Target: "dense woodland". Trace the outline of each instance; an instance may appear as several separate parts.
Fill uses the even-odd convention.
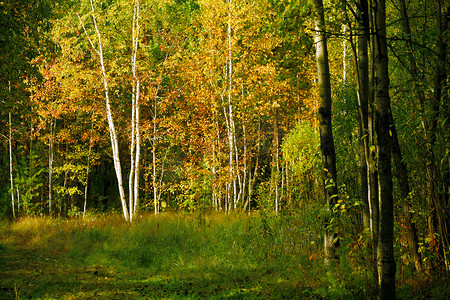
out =
[[[449,80],[450,60],[448,50],[450,7],[447,1],[367,0],[280,0],[245,1],[241,0],[80,0],[9,0],[0,3],[0,216],[13,220],[27,216],[82,217],[88,212],[120,211],[126,223],[141,213],[213,211],[225,213],[262,211],[290,216],[318,204],[322,210],[311,218],[323,227],[325,265],[333,265],[344,249],[358,257],[373,257],[371,271],[378,282],[381,298],[391,299],[395,292],[395,275],[399,265],[408,266],[418,273],[448,275],[450,268],[450,159],[450,99]]]

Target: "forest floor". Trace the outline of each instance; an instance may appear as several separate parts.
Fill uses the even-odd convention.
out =
[[[309,221],[296,217],[282,218],[264,215],[253,216],[201,215],[186,215],[148,216],[138,220],[131,225],[124,222],[118,215],[76,219],[27,218],[11,223],[6,221],[0,222],[0,299],[239,299],[319,299],[323,298],[346,299],[374,298],[368,275],[343,266],[338,270],[326,270],[321,262],[319,231],[301,229],[301,224]],[[426,291],[420,291],[423,286],[414,282],[409,285],[404,281],[400,290],[406,298],[439,298],[449,293],[447,284],[442,291],[436,291],[436,286]]]

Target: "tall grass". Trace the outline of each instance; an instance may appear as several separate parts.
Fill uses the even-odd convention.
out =
[[[91,219],[72,221],[72,225],[62,226],[65,222],[56,222],[57,231],[65,231],[65,242],[70,257],[81,262],[93,263],[98,262],[136,268],[143,268],[149,272],[173,271],[208,270],[218,268],[225,270],[258,268],[263,261],[266,266],[271,264],[276,265],[302,256],[307,258],[313,253],[319,253],[320,228],[305,227],[304,220],[299,216],[278,216],[257,213],[252,215],[238,214],[229,215],[216,213],[206,214],[184,214],[144,215],[131,224],[127,224],[115,215]],[[53,236],[49,242],[47,237],[46,244],[55,242]]]

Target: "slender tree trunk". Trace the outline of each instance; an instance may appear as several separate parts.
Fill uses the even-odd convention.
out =
[[[91,123],[91,131],[89,143],[89,147],[87,161],[86,174],[86,178],[84,195],[83,214],[83,218],[84,218],[86,214],[87,202],[88,182],[89,182],[90,162],[92,147],[92,145],[93,127],[94,124],[92,120]]]
[[[314,0],[314,5],[315,15],[314,19],[315,23],[315,33],[314,38],[316,50],[316,59],[318,74],[319,98],[320,96],[319,109],[319,125],[322,159],[322,174],[324,189],[324,194],[328,210],[332,210],[337,202],[337,194],[338,194],[336,182],[336,157],[334,145],[334,141],[332,131],[331,88],[326,35],[324,29],[324,13],[322,0]],[[337,234],[331,230],[326,228],[324,237],[325,263],[330,264],[337,256],[336,250],[338,245],[337,238]],[[328,227],[330,219],[325,219],[325,226]]]
[[[214,114],[214,132],[210,135],[212,135],[211,141],[212,139],[212,206],[214,210],[219,210],[220,206],[220,199],[219,195],[220,191],[220,186],[218,186],[218,181],[217,166],[219,165],[218,160],[219,155],[218,155],[220,139],[220,131],[218,121],[218,115],[211,103],[211,109]]]
[[[360,188],[360,195],[361,201],[365,204],[362,209],[363,221],[363,228],[370,228],[369,189],[369,165],[368,161],[369,149],[369,137],[368,112],[370,95],[369,76],[369,56],[368,49],[370,29],[368,5],[367,0],[361,0],[359,4],[359,10],[358,19],[359,25],[358,48],[357,55],[355,55],[357,63],[357,79],[358,91],[357,95],[359,118],[359,153],[360,159],[359,163],[361,187]]]
[[[69,171],[65,169],[64,174],[63,189],[65,193],[62,199],[63,202],[64,200],[64,216],[67,216],[68,209],[67,208],[67,192],[66,194],[67,188],[67,180]],[[61,211],[60,214],[62,214]],[[68,153],[67,149],[66,150]]]
[[[16,184],[16,188],[17,202],[17,214],[21,213],[20,212],[20,208],[21,204],[20,199],[20,192],[18,187]]]
[[[378,206],[378,197],[376,161],[374,136],[373,123],[373,97],[373,63],[374,59],[373,54],[369,56],[369,45],[373,45],[373,40],[370,44],[370,30],[371,16],[369,13],[369,5],[367,0],[360,0],[357,4],[358,9],[357,20],[359,24],[358,31],[358,47],[352,46],[354,53],[356,63],[357,83],[358,89],[357,96],[359,134],[359,152],[360,188],[360,195],[361,201],[365,204],[362,208],[362,214],[363,228],[371,231],[371,246],[373,258],[373,263],[372,268],[375,286],[378,286],[378,272],[376,260],[376,255],[378,239],[378,225],[379,221]],[[372,68],[369,67],[371,62]]]
[[[274,171],[275,175],[274,176],[272,175],[274,179],[274,187],[275,213],[278,213],[279,207],[279,180],[280,172],[279,151],[279,139],[278,112],[276,108],[275,109],[274,114],[275,112],[274,133],[274,154],[275,166]]]
[[[136,0],[135,5],[133,17],[136,19],[134,28],[133,28],[136,33],[135,38],[133,32],[134,44],[134,50],[135,54],[133,63],[134,69],[133,75],[134,79],[135,91],[135,124],[136,146],[136,158],[134,166],[135,167],[134,172],[134,205],[132,209],[134,214],[138,208],[139,194],[139,174],[140,166],[139,168],[140,156],[140,107],[139,103],[140,91],[140,80],[136,73],[136,59],[138,48],[138,41],[140,30],[139,19],[140,9],[140,5],[139,0]]]
[[[132,109],[131,132],[131,136],[130,159],[130,164],[129,183],[128,181],[129,189],[129,205],[128,203],[129,210],[129,214],[130,222],[132,222],[133,218],[134,197],[133,193],[134,191],[134,176],[136,172],[136,167],[135,165],[136,161],[135,157],[136,141],[136,112],[135,105],[136,107],[135,98],[136,92],[134,83],[133,81],[132,92],[132,104],[131,111]]]
[[[232,12],[231,14],[232,6],[232,0],[228,0],[228,22],[227,31],[228,53],[227,72],[228,90],[227,94],[228,100],[228,114],[227,118],[229,146],[229,172],[230,180],[229,185],[230,185],[229,189],[231,194],[230,200],[233,204],[233,209],[236,209],[237,196],[236,173],[236,165],[237,161],[235,159],[235,140],[236,142],[235,131],[234,116],[232,100],[232,73],[233,75],[232,66],[232,23]],[[230,202],[229,209],[231,206]]]
[[[342,52],[343,50],[342,57],[342,84],[344,88],[344,90],[347,84],[347,39],[346,35],[347,33],[347,25],[343,24],[342,27],[342,34],[344,38],[343,37],[342,44]],[[347,101],[346,96],[344,93],[344,101]]]
[[[14,220],[16,218],[15,207],[14,187],[13,172],[12,150],[12,128],[11,113],[10,111],[8,115],[9,119],[8,121],[9,133],[8,139],[9,153],[9,167],[10,183],[11,201],[13,216]]]
[[[243,119],[242,129],[243,131],[243,174],[242,183],[240,191],[239,203],[241,208],[244,203],[246,187],[247,187],[247,177],[248,169],[247,171],[248,165],[248,161],[247,163],[248,157],[246,129],[245,122]]]
[[[130,210],[133,210],[133,214],[137,212],[139,201],[139,182],[140,160],[140,126],[139,117],[140,119],[139,112],[139,80],[137,83],[136,91],[137,89],[136,96],[136,105],[135,109],[136,111],[136,122],[135,126],[136,126],[135,130],[136,136],[136,154],[134,168],[134,193],[133,191],[134,199],[134,204],[132,208],[130,206]]]
[[[445,34],[448,30],[448,23],[450,19],[450,6],[443,7],[441,0],[436,0],[435,4],[436,8],[436,17],[438,29],[438,56],[436,62],[436,71],[434,81],[434,86],[433,101],[431,109],[432,115],[430,130],[431,135],[430,139],[431,145],[431,150],[433,150],[437,139],[437,129],[439,120],[440,108],[444,95],[447,90],[447,74],[446,70],[447,46]],[[445,195],[449,191],[442,191],[443,184],[441,184],[442,176],[437,162],[433,158],[432,163],[434,170],[433,176],[437,179],[436,184],[436,188],[434,200],[434,206],[436,211],[438,232],[441,241],[439,251],[442,256],[446,270],[450,270],[450,230],[450,220],[449,203],[445,201]],[[442,13],[444,8],[444,14]]]
[[[156,216],[159,212],[158,193],[157,181],[156,160],[156,150],[157,132],[156,128],[157,106],[157,95],[155,95],[154,111],[153,122],[153,131],[152,152],[152,179],[153,185],[154,207],[154,213]]]
[[[52,192],[53,188],[52,185],[53,177],[52,179],[53,173],[54,152],[54,133],[56,126],[56,121],[55,119],[53,123],[53,118],[51,118],[50,125],[49,147],[49,157],[48,161],[49,165],[48,182],[48,196],[49,214],[53,213],[52,212]]]
[[[89,179],[90,163],[91,146],[90,145],[89,149],[87,161],[86,174],[86,180],[84,192],[84,196],[83,213],[83,218],[84,218],[86,214],[87,202],[88,183]]]
[[[95,46],[89,36],[80,17],[78,17],[83,28],[86,34],[93,49],[97,54],[99,58],[101,67],[104,90],[105,95],[106,107],[107,118],[109,127],[109,130],[115,170],[118,183],[119,193],[125,219],[129,222],[129,212],[125,198],[125,195],[123,185],[122,174],[119,151],[118,141],[114,123],[112,113],[109,96],[109,90],[106,70],[104,60],[102,40],[100,32],[97,26],[97,22],[95,16],[95,12],[94,5],[92,0],[90,0],[91,11],[91,15],[95,30],[98,40],[98,47]]]
[[[216,185],[217,177],[216,179],[217,174],[216,169],[216,143],[214,137],[215,136],[213,133],[212,140],[212,146],[211,152],[212,150],[212,179],[211,183],[212,191],[212,208],[215,210],[217,210],[217,198]]]
[[[444,243],[444,260],[447,272],[450,271],[450,216],[448,215],[450,212],[450,136],[448,133],[444,138],[443,144],[447,145],[445,151],[447,154],[442,164],[442,191],[443,191],[441,200],[442,202],[442,211],[447,213],[443,219],[441,231],[442,231],[442,235],[446,240]],[[450,120],[450,99],[449,80],[448,63],[447,68],[443,65],[443,79],[446,78],[442,83],[441,99],[442,107],[441,111],[443,115],[440,120]],[[442,32],[446,32],[448,29],[448,22],[450,22],[450,6],[443,7],[442,24]],[[443,126],[443,132],[450,132],[450,125],[448,121],[441,125]],[[448,59],[445,55],[447,50],[442,52],[442,58]],[[443,50],[447,49],[448,47],[447,43],[442,45]],[[446,60],[442,60],[443,63]]]
[[[376,255],[377,255],[379,232],[379,210],[378,173],[377,162],[375,124],[375,42],[375,34],[373,34],[375,25],[373,9],[369,9],[369,21],[372,32],[368,31],[371,37],[370,44],[372,49],[369,60],[369,92],[368,115],[368,127],[369,151],[367,157],[366,156],[369,175],[368,176],[369,186],[368,193],[370,216],[370,225],[372,240],[373,266],[373,275],[375,286],[378,286],[378,268]],[[369,0],[369,8],[373,7],[373,1]]]
[[[137,54],[139,42],[139,1],[135,0],[133,12],[132,33],[132,56],[131,63],[133,80],[132,87],[132,112],[131,131],[132,135],[131,140],[130,157],[131,164],[129,178],[129,211],[130,223],[132,220],[138,204],[139,176],[140,143],[139,116],[139,97],[140,81],[137,75]]]
[[[422,263],[421,258],[419,254],[417,230],[416,229],[415,224],[412,220],[412,215],[410,211],[410,206],[408,202],[410,195],[410,191],[407,167],[405,162],[403,160],[402,156],[396,128],[391,111],[390,113],[391,135],[392,151],[393,159],[395,163],[396,174],[399,182],[400,189],[400,193],[402,200],[402,205],[407,231],[408,244],[410,251],[412,257],[414,261],[416,270],[421,271],[422,267]]]
[[[386,35],[386,5],[385,0],[374,1],[375,7],[375,74],[375,127],[377,136],[376,139],[378,148],[377,157],[379,176],[379,201],[380,213],[379,228],[380,232],[378,242],[377,254],[380,294],[380,299],[395,299],[395,281],[396,265],[395,265],[393,244],[394,238],[393,233],[394,229],[393,196],[391,165],[391,145],[389,120],[390,112],[389,82],[388,69],[388,57]]]

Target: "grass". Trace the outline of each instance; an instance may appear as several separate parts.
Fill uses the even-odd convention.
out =
[[[28,217],[12,223],[0,222],[0,299],[198,299],[202,298],[215,299],[312,299],[331,298],[338,299],[373,298],[374,292],[368,283],[367,273],[359,272],[343,259],[338,269],[325,269],[322,263],[321,250],[321,225],[316,218],[319,212],[312,206],[295,215],[278,215],[255,213],[251,215],[213,213],[145,215],[140,216],[131,224],[127,224],[119,214],[90,215],[83,219],[56,219],[45,217]],[[402,295],[408,298],[407,285],[403,284]],[[437,296],[445,295],[445,287]]]

